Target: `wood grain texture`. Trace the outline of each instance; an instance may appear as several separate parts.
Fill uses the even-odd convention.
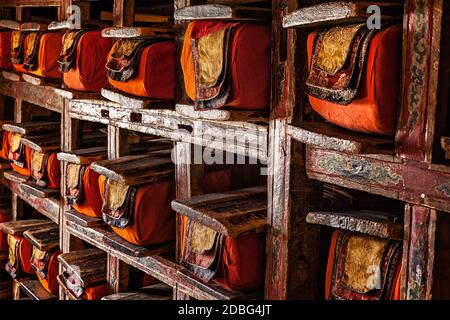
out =
[[[59,152],[57,156],[57,160],[82,165],[86,165],[90,164],[94,161],[102,160],[107,158],[107,147],[94,147],[92,148],[88,148],[65,152]]]
[[[207,4],[203,5],[188,6],[175,10],[174,16],[176,20],[195,20],[210,19],[233,20],[270,20],[271,14],[270,10],[267,10],[256,7],[244,6],[232,6],[221,4]]]
[[[28,280],[24,280],[20,281],[20,287],[23,292],[29,297],[33,300],[39,300],[46,301],[57,300],[58,298],[57,296],[52,294],[45,290],[45,289],[38,280],[32,279]]]
[[[104,226],[105,224],[101,218],[92,217],[86,216],[73,210],[69,210],[64,212],[64,214],[67,221],[71,221],[83,227],[91,227]]]
[[[267,211],[267,191],[266,187],[254,187],[256,188],[243,189],[230,192],[219,193],[202,195],[184,199],[177,199],[172,202],[172,208],[177,212],[188,217],[194,221],[206,226],[217,232],[226,236],[236,237],[243,233],[250,232],[260,232],[264,231],[266,227]]]
[[[267,112],[261,111],[238,111],[217,109],[199,110],[195,110],[193,105],[176,104],[176,111],[182,115],[192,119],[212,120],[219,121],[235,121],[258,122],[268,122],[268,116]]]
[[[5,124],[2,126],[3,130],[16,133],[23,135],[42,134],[50,132],[54,132],[55,133],[59,131],[60,127],[60,123],[51,121],[35,121],[31,122],[25,122],[19,123]]]
[[[49,220],[37,219],[31,219],[27,220],[12,221],[0,223],[0,230],[8,234],[18,236],[22,236],[23,233],[28,230],[36,230],[43,229],[54,226],[53,222]]]
[[[6,20],[2,19],[1,21],[0,19],[0,27],[3,28],[15,30],[19,30],[21,29],[21,25],[20,22],[12,20]]]
[[[173,32],[171,28],[159,27],[110,27],[102,30],[102,36],[108,38],[128,38],[149,37],[156,38],[169,39],[173,38]]]
[[[122,108],[139,109],[146,109],[144,108],[153,109],[174,109],[174,102],[169,100],[148,99],[132,96],[115,89],[107,89],[103,88],[101,91],[101,95],[105,98],[113,102],[120,104]]]
[[[305,220],[309,223],[322,225],[365,234],[377,237],[398,240],[403,240],[403,224],[399,215],[395,214],[390,214],[385,212],[365,211],[346,211],[342,212],[309,212]]]
[[[59,190],[57,189],[52,189],[39,186],[36,183],[29,181],[25,182],[23,182],[20,187],[24,192],[39,198],[50,198],[57,199],[58,193],[59,195]]]
[[[28,230],[23,233],[24,237],[35,247],[42,251],[48,251],[54,248],[59,246],[59,228],[56,224],[49,227],[35,230]]]

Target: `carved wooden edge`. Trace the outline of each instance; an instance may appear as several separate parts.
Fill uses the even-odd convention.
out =
[[[39,280],[34,279],[30,279],[28,280],[23,280],[19,281],[21,290],[29,297],[34,300],[45,301],[57,300],[58,298],[57,296],[53,294],[48,292],[42,285]]]
[[[30,230],[35,230],[42,229],[54,226],[56,224],[50,220],[36,219],[28,219],[30,220],[25,220],[11,221],[0,223],[0,230],[8,234],[16,236],[22,236],[25,231]]]
[[[22,190],[26,193],[28,193],[35,196],[35,197],[44,199],[45,198],[56,198],[60,191],[57,189],[53,189],[42,187],[41,187],[30,181],[26,181],[21,184],[21,186]]]
[[[61,147],[61,144],[60,135],[56,136],[45,135],[41,136],[30,136],[22,137],[21,142],[24,145],[35,151],[42,153],[58,151]],[[48,141],[43,142],[43,138],[48,139]]]
[[[60,161],[64,161],[70,163],[81,165],[90,165],[93,161],[97,161],[102,160],[107,158],[107,147],[95,147],[93,148],[88,148],[65,152],[59,152],[57,155],[57,159]]]
[[[59,131],[61,126],[59,122],[47,121],[34,121],[32,122],[17,123],[9,124],[3,124],[2,129],[9,132],[17,133],[22,135],[41,134],[46,134],[51,131],[55,131],[55,132]]]
[[[22,78],[25,82],[38,86],[42,86],[46,85],[46,79],[36,76],[29,74],[24,74],[26,73],[22,74]]]
[[[195,110],[194,105],[188,105],[176,104],[176,111],[180,114],[186,117],[193,119],[204,120],[227,121],[233,121],[256,122],[268,122],[268,112],[262,111],[250,111],[228,110],[217,109],[199,110]]]
[[[123,108],[128,109],[143,109],[148,107],[151,108],[157,108],[159,109],[164,108],[169,109],[173,109],[174,105],[174,101],[165,101],[153,99],[148,99],[132,96],[115,89],[111,89],[101,88],[101,95],[105,98],[113,102],[120,104]]]
[[[403,225],[402,221],[396,222],[390,221],[389,216],[387,219],[383,219],[387,215],[383,212],[366,212],[363,211],[359,212],[309,212],[305,220],[309,223],[322,225],[365,234],[382,238],[397,240],[403,240]]]
[[[73,25],[68,22],[70,21],[64,20],[62,21],[53,21],[48,25],[47,29],[50,30],[56,30],[67,29],[71,29]]]
[[[80,213],[79,213],[75,210],[68,210],[66,211],[65,212],[65,216],[66,220],[71,221],[83,227],[96,227],[103,226],[105,225],[104,221],[100,218],[86,216]]]
[[[22,31],[46,31],[48,28],[48,26],[42,23],[34,22],[25,22],[21,24],[20,29]]]
[[[233,6],[221,4],[206,4],[204,5],[200,5],[188,6],[175,10],[174,15],[175,20],[181,21],[184,20],[217,19],[230,20],[261,20],[263,21],[270,20],[271,16],[271,12],[262,8],[245,6]]]
[[[5,171],[3,174],[4,178],[12,182],[19,184],[23,183],[27,181],[28,181],[29,177],[22,175],[16,172],[11,170],[12,171]]]
[[[165,38],[169,39],[173,38],[173,31],[171,28],[159,27],[110,27],[102,30],[102,36],[109,38],[131,38],[144,37]]]
[[[17,21],[11,20],[0,20],[0,28],[5,28],[15,30],[20,30],[21,28],[21,23]]]
[[[174,250],[175,244],[173,241],[163,243],[144,247],[136,245],[130,243],[113,232],[105,231],[103,240],[106,245],[127,255],[133,257],[144,257],[156,255],[171,252]]]
[[[287,128],[287,133],[294,139],[300,142],[324,149],[332,150],[351,154],[372,153],[386,153],[393,154],[393,142],[386,138],[374,137],[369,137],[362,135],[360,135],[337,128],[325,123],[311,123],[305,122],[298,126],[288,125]]]
[[[190,219],[210,228],[215,231],[226,236],[234,237],[251,231],[256,232],[261,232],[265,230],[267,225],[267,188],[262,186],[227,192],[202,195],[189,198],[173,200],[172,205],[173,210],[180,214],[187,216]],[[219,212],[220,208],[219,204],[222,203],[228,205],[235,202],[234,208],[239,208],[238,203],[255,197],[255,204],[248,209],[242,208],[242,211],[235,210]],[[211,207],[215,209],[209,209]]]
[[[166,180],[174,175],[174,166],[172,160],[169,158],[164,156],[159,158],[157,153],[155,156],[126,156],[111,160],[96,161],[91,164],[91,169],[96,172],[112,180],[128,185],[136,185],[159,181]],[[129,170],[131,165],[133,169],[132,172]]]
[[[75,99],[97,99],[101,98],[100,94],[96,93],[79,91],[74,90],[66,88],[55,88],[54,90],[56,94],[62,96],[62,97],[70,100]]]
[[[57,281],[60,287],[64,292],[64,293],[69,300],[74,300],[78,301],[83,299],[76,297],[74,293],[67,287],[65,277],[61,274],[60,273],[57,277]]]
[[[3,78],[4,78],[11,81],[16,82],[20,81],[21,79],[21,75],[17,73],[9,71],[7,71],[3,70],[2,73]]]
[[[290,13],[283,18],[282,25],[284,28],[297,27],[319,27],[332,26],[343,23],[348,24],[352,23],[365,22],[370,15],[367,11],[367,7],[371,5],[376,5],[380,7],[382,12],[381,19],[384,21],[402,18],[402,4],[396,3],[372,2],[367,1],[363,2],[349,1],[334,1],[301,8]]]
[[[42,251],[48,251],[54,248],[59,246],[59,226],[55,224],[49,227],[35,230],[28,230],[23,233],[23,235],[33,246]]]

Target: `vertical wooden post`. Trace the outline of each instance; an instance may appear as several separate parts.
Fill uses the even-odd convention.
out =
[[[19,198],[17,194],[14,192],[12,192],[12,199],[11,216],[13,221],[19,220],[23,218],[24,209],[23,206],[24,205],[23,200]]]
[[[108,290],[110,294],[114,293],[118,293],[124,291],[128,289],[128,280],[129,266],[125,263],[121,262],[117,257],[115,257],[108,253],[107,258],[107,272]]]
[[[114,26],[119,27],[129,26],[133,26],[134,20],[134,13],[135,1],[133,0],[115,0],[114,2],[113,13],[113,22]]]

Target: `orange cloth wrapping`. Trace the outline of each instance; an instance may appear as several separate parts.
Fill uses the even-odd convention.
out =
[[[171,42],[157,42],[148,46],[141,52],[138,63],[137,69],[132,77],[128,81],[124,82],[113,80],[110,76],[108,79],[111,85],[123,92],[136,96],[170,100],[174,99],[175,91],[175,45]],[[110,52],[110,57],[113,52]]]
[[[11,35],[10,52],[11,61],[14,69],[18,72],[25,73],[28,71],[23,68],[23,63],[25,47],[25,40],[27,33],[27,32],[16,31],[12,31]]]
[[[15,278],[16,276],[21,274],[22,272],[28,274],[34,274],[34,270],[30,262],[32,253],[32,245],[25,239],[23,237],[8,235],[9,257],[8,262],[6,266],[7,271]]]
[[[42,266],[43,269],[45,269],[45,273],[42,273],[36,270],[37,277],[42,285],[46,291],[56,295],[59,289],[59,285],[57,281],[57,277],[59,273],[59,268],[58,255],[60,254],[60,250],[56,250],[53,252],[48,254],[50,255],[46,266]]]
[[[12,32],[10,31],[1,31],[0,34],[0,69],[3,69],[8,70],[12,69],[11,55],[11,36]]]
[[[40,35],[36,41],[40,41],[36,45],[38,51],[32,55],[37,55],[34,62],[35,66],[27,70],[27,56],[25,53],[25,58],[24,67],[28,73],[34,74],[34,75],[46,78],[61,78],[61,74],[58,69],[57,62],[61,50],[62,40],[62,36],[60,32],[45,32]],[[31,41],[33,32],[25,37],[25,52],[29,51],[29,47],[32,45]]]
[[[94,286],[90,286],[84,289],[83,293],[81,297],[84,300],[99,300],[107,294],[107,287],[106,283],[105,283]]]
[[[91,217],[101,217],[102,213],[101,211],[103,203],[102,195],[100,194],[99,179],[100,175],[92,170],[90,166],[87,166],[84,172],[83,177],[83,181],[79,183],[83,183],[82,189],[81,202],[76,204],[72,205],[74,209],[78,212]]]
[[[7,236],[3,231],[0,231],[0,252],[6,252],[8,251],[8,247]],[[8,212],[0,212],[0,223],[10,221],[12,218],[11,212],[8,209]]]
[[[396,300],[400,300],[401,264],[401,247],[394,250],[390,250],[389,245],[392,249],[392,242],[382,249],[385,255],[379,259],[385,259],[380,263],[381,267],[379,270],[379,287],[374,287],[376,288],[363,293],[364,290],[353,290],[349,284],[340,284],[344,282],[352,283],[351,276],[358,277],[358,269],[363,270],[364,275],[363,277],[366,287],[370,277],[376,269],[372,270],[365,267],[365,265],[355,266],[355,261],[354,256],[359,254],[364,255],[372,255],[373,251],[362,249],[360,253],[352,253],[348,244],[343,242],[345,238],[353,233],[336,229],[332,236],[327,265],[325,284],[325,300],[335,299],[332,294],[339,294],[341,299],[370,300],[379,299]],[[346,263],[351,266],[338,267],[345,260],[352,260]],[[375,238],[363,235],[362,237],[366,237],[368,242]],[[364,257],[359,259],[364,262]],[[369,267],[377,267],[374,264]],[[356,281],[353,282],[362,285]],[[344,243],[341,247],[340,243]]]
[[[33,164],[31,167],[31,175],[38,183],[38,184],[42,183],[46,187],[52,189],[59,189],[60,185],[61,177],[61,172],[60,163],[57,157],[57,153],[51,153],[48,157],[47,161],[43,160],[41,165],[41,169],[38,171],[34,171]],[[32,158],[34,155],[32,151]]]
[[[164,181],[150,184],[137,186],[137,190],[132,204],[129,209],[130,220],[126,227],[120,228],[112,226],[113,231],[129,242],[134,244],[143,246],[157,244],[173,240],[175,239],[175,215],[171,208],[171,202],[175,197],[175,190],[174,183],[170,181]],[[106,177],[100,176],[99,181],[100,191],[103,201],[105,201],[105,191]],[[105,221],[105,205],[103,205],[103,218]]]
[[[371,134],[394,135],[399,83],[399,75],[401,59],[401,39],[402,29],[400,25],[396,25],[384,29],[376,33],[370,41],[369,48],[366,54],[366,58],[358,90],[354,99],[347,106],[310,96],[309,101],[314,110],[331,123],[353,131]],[[308,38],[307,43],[308,62],[312,60],[314,41],[316,33],[311,33]]]
[[[7,160],[9,160],[9,154],[11,141],[12,133],[7,131],[6,131],[0,129],[1,148],[0,151],[0,158]]]
[[[235,30],[230,39],[230,60],[226,62],[230,89],[229,95],[224,105],[226,107],[239,109],[258,110],[269,108],[270,90],[270,27],[253,23],[232,23],[221,21],[196,21],[190,23],[185,34],[185,39],[181,55],[181,65],[183,73],[186,92],[189,97],[195,102],[197,98],[196,80],[191,39],[194,32],[197,39],[223,28],[233,25]],[[227,85],[227,79],[223,85]]]
[[[75,90],[93,92],[98,92],[103,88],[107,81],[107,70],[105,66],[108,54],[111,49],[112,45],[111,39],[102,37],[100,29],[86,32],[82,35],[77,43],[75,62],[68,72],[63,73],[63,79],[65,84],[70,88]]]
[[[25,153],[24,161],[24,166],[22,167],[18,166],[11,162],[11,166],[14,171],[22,175],[27,177],[31,175],[31,161],[32,149],[27,146],[22,146],[23,149],[24,147],[24,155]],[[11,160],[11,156],[9,159]]]

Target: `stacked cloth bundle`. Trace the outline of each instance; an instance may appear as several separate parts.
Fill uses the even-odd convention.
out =
[[[99,181],[100,175],[91,169],[91,165],[81,165],[69,163],[67,165],[66,185],[66,189],[65,193],[67,204],[71,205],[78,212],[86,216],[102,218],[102,212],[103,200],[100,192]]]
[[[225,236],[201,224],[190,219],[186,215],[181,215],[181,263],[199,277],[207,282],[214,281],[231,290],[250,290],[260,288],[264,285],[265,256],[265,232],[243,234],[236,237]],[[221,170],[208,172],[205,176],[203,183],[203,189],[209,193],[218,193],[227,191],[232,187],[231,170]]]
[[[175,92],[175,46],[173,42],[161,39],[121,39],[114,44],[109,54],[106,66],[110,84],[119,90],[132,95],[151,98],[169,100],[173,100]]]
[[[102,37],[101,30],[70,30],[65,32],[62,38],[62,47],[58,61],[58,68],[63,74],[64,83],[70,88],[75,90],[91,92],[98,92],[107,83],[107,70],[105,66],[108,54],[112,47],[112,43],[111,39]]]
[[[12,38],[11,59],[15,69],[19,72],[35,74],[34,75],[46,78],[60,78],[61,74],[58,69],[57,62],[61,49],[61,41],[62,37],[60,32],[49,32],[35,31],[29,32],[13,31]]]
[[[11,139],[13,134],[10,132],[6,131],[1,128],[0,129],[0,158],[5,160],[9,160],[9,155],[11,143]]]
[[[60,251],[58,247],[48,250],[41,250],[36,247],[33,247],[32,252],[30,263],[36,274],[40,282],[45,290],[53,294],[58,294],[59,286],[57,281],[57,277],[59,273],[59,267],[58,256],[60,255]]]
[[[188,96],[194,101],[196,109],[202,109],[228,107],[238,109],[261,110],[268,108],[270,95],[270,27],[256,23],[216,21],[195,21],[188,24],[181,56],[181,65],[184,77],[185,88]]]
[[[61,175],[60,163],[57,159],[57,152],[42,152],[35,150],[31,150],[31,162],[30,175],[38,186],[45,187],[52,189],[59,189],[60,185]]]
[[[10,146],[9,151],[8,158],[11,162],[11,166],[14,171],[24,176],[29,177],[31,174],[31,164],[32,150],[30,147],[23,145],[21,141],[22,139],[22,135],[17,133],[11,133]]]
[[[12,32],[10,31],[0,30],[0,69],[7,70],[8,70],[12,69],[11,54],[11,38]]]
[[[9,273],[12,278],[16,278],[18,276],[29,274],[29,275],[34,274],[34,270],[31,264],[32,246],[28,240],[21,236],[8,234],[7,239],[9,248],[8,261],[6,265],[5,270]]]
[[[325,298],[333,300],[400,300],[400,281],[402,250],[402,246],[400,241],[379,238],[343,230],[338,229],[333,234],[329,253],[326,278],[326,287]]]
[[[395,120],[397,105],[401,56],[401,42],[402,29],[400,25],[385,26],[380,30],[375,29],[369,30],[365,24],[338,26],[314,32],[308,36],[307,49],[309,64],[309,75],[307,79],[305,89],[313,109],[331,123],[347,129],[368,134],[391,135],[395,133]]]

